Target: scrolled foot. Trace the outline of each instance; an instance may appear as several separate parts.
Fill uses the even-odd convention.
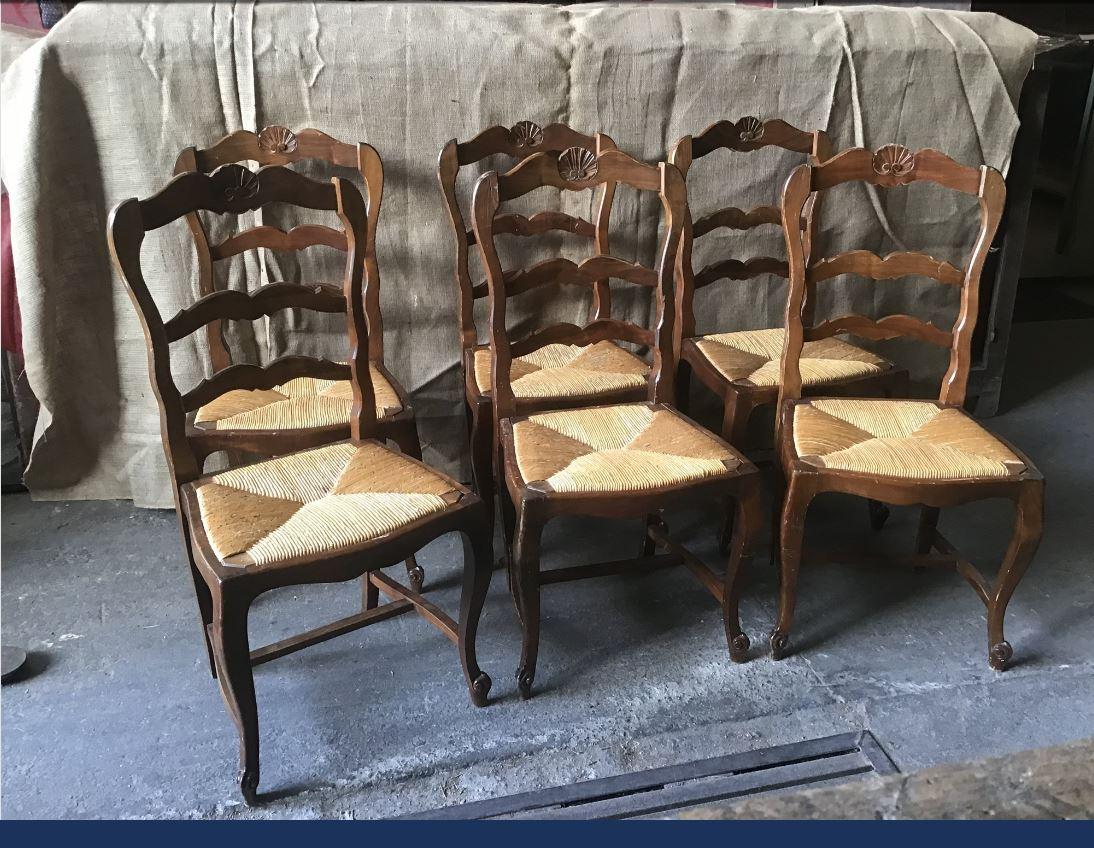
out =
[[[491,678],[484,672],[480,672],[469,688],[471,700],[474,706],[479,707],[485,707],[488,702],[488,696],[492,683]]]
[[[1004,641],[993,644],[989,652],[989,663],[992,668],[997,671],[1004,671],[1013,655],[1013,649],[1009,642]]]
[[[531,696],[531,691],[534,680],[534,675],[522,668],[518,670],[516,677],[521,697],[524,700],[528,700]]]
[[[775,660],[780,660],[785,657],[789,644],[789,639],[788,634],[776,630],[771,633],[769,639],[772,657]]]
[[[257,790],[259,782],[259,774],[257,769],[250,771],[245,769],[240,772],[239,779],[239,786],[244,802],[248,806],[255,806],[257,803]]]
[[[730,657],[733,662],[740,663],[747,661],[750,647],[750,641],[747,635],[742,633],[733,638],[730,644]]]
[[[868,504],[870,525],[873,530],[880,531],[884,526],[890,515],[890,510],[886,505],[869,499]]]

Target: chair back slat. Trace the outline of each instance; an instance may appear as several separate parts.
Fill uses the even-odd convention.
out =
[[[350,368],[346,364],[306,356],[288,355],[279,358],[264,366],[242,363],[232,365],[203,380],[195,387],[182,395],[183,411],[192,412],[230,391],[237,390],[257,390],[272,389],[293,379],[303,377],[341,381],[350,379]]]
[[[949,347],[953,340],[952,333],[937,327],[930,323],[906,314],[893,314],[876,320],[862,315],[845,315],[823,321],[810,328],[806,328],[804,337],[806,341],[815,341],[843,334],[850,334],[873,340],[884,340],[902,337],[906,337],[943,347]]]
[[[233,290],[218,291],[200,298],[165,322],[165,330],[169,342],[176,342],[215,320],[253,320],[284,309],[297,308],[326,313],[340,313],[346,311],[345,299],[341,289],[328,285],[319,285],[308,287],[286,283],[274,283],[259,288],[249,293]]]
[[[805,342],[845,333],[871,339],[906,337],[950,348],[949,364],[940,388],[939,401],[956,407],[964,404],[971,361],[972,336],[978,313],[980,277],[989,247],[996,233],[1005,203],[1005,183],[999,171],[985,165],[975,168],[963,166],[936,150],[913,151],[893,143],[872,151],[862,148],[845,151],[823,163],[800,165],[786,182],[782,200],[783,222],[798,220],[807,203],[814,199],[818,202],[828,188],[851,182],[862,182],[886,190],[924,180],[978,198],[980,226],[967,265],[963,270],[922,253],[896,252],[882,258],[867,250],[849,251],[826,259],[808,255],[801,228],[784,226],[790,279],[785,319],[786,330],[780,385],[780,409],[784,401],[801,397],[800,355]],[[908,276],[922,276],[961,289],[957,318],[949,331],[908,315],[869,316],[845,315],[814,325],[811,317],[803,312],[804,306],[815,297],[814,285],[842,274],[851,274],[879,281]]]
[[[949,263],[919,252],[894,252],[882,257],[868,250],[853,250],[819,260],[807,269],[807,284],[811,285],[845,274],[867,277],[876,281],[894,279],[912,275],[929,277],[946,285],[960,286],[964,282],[965,272]]]
[[[231,163],[209,175],[191,170],[178,176],[151,198],[123,200],[111,213],[107,233],[112,257],[125,283],[145,333],[152,385],[160,408],[162,432],[171,472],[177,485],[200,477],[207,452],[188,435],[187,415],[226,392],[237,389],[269,389],[298,377],[351,381],[355,398],[350,432],[357,439],[375,431],[375,413],[367,353],[368,321],[364,298],[366,264],[362,253],[370,246],[368,212],[357,188],[347,180],[336,178],[320,184],[282,166],[272,165],[253,172]],[[249,294],[234,291],[209,293],[165,323],[141,270],[141,247],[147,233],[199,212],[229,214],[252,210],[271,202],[335,211],[343,224],[347,255],[343,289],[320,285],[309,289],[287,284],[271,284]],[[216,321],[255,318],[283,308],[304,308],[327,312],[346,312],[349,349],[348,364],[301,356],[284,356],[264,366],[239,364],[222,367],[185,394],[178,389],[171,368],[170,344]]]
[[[653,269],[640,263],[634,263],[611,256],[596,254],[576,263],[566,258],[558,257],[545,260],[529,268],[512,269],[505,274],[506,293],[510,297],[539,287],[551,285],[575,285],[593,288],[606,278],[616,278],[651,288],[657,286],[657,274]],[[486,296],[488,292],[488,282],[484,280],[473,288],[477,296]]]
[[[670,164],[647,165],[613,149],[592,157],[586,149],[574,147],[559,154],[540,153],[526,159],[504,175],[489,171],[477,181],[473,198],[473,226],[487,276],[490,310],[490,345],[492,361],[494,410],[496,421],[514,415],[519,405],[513,391],[510,372],[513,356],[523,356],[549,344],[560,343],[584,346],[609,339],[651,347],[653,363],[648,376],[649,399],[659,402],[671,402],[673,394],[672,313],[672,277],[686,203],[682,174]],[[606,182],[626,184],[643,191],[657,191],[665,218],[656,267],[648,268],[599,252],[577,264],[565,259],[551,259],[529,269],[502,270],[493,229],[502,200],[518,198],[546,185],[569,192],[594,189]],[[551,325],[515,342],[510,340],[506,320],[507,298],[533,287],[571,283],[609,276],[654,289],[654,326],[650,328],[617,319],[595,317],[585,327],[563,323]]]
[[[654,331],[635,324],[617,319],[603,319],[581,327],[570,323],[557,323],[535,332],[524,338],[510,343],[510,354],[515,357],[524,356],[549,344],[563,344],[583,346],[606,340],[624,341],[643,346],[653,346],[656,342]]]
[[[275,125],[266,127],[259,132],[239,131],[229,134],[207,149],[188,147],[179,154],[175,166],[176,175],[189,172],[210,173],[226,165],[254,161],[261,166],[293,164],[308,160],[320,160],[339,167],[355,169],[361,174],[367,196],[368,238],[374,239],[383,189],[383,169],[378,153],[368,144],[342,142],[319,130],[310,128],[297,132]],[[344,250],[343,241],[335,238],[330,228],[310,225],[294,228],[282,237],[274,227],[258,227],[238,234],[212,247],[204,223],[198,213],[192,213],[186,218],[196,247],[199,291],[202,295],[212,294],[216,289],[214,265],[216,261],[261,248],[296,252],[318,244]],[[365,252],[367,286],[365,295],[372,328],[369,355],[375,361],[383,360],[383,330],[379,299],[379,274],[374,248]],[[219,370],[231,364],[231,357],[219,323],[213,322],[206,327],[212,367]]]
[[[683,340],[696,334],[694,295],[696,290],[721,280],[746,280],[769,275],[786,278],[788,263],[773,256],[755,256],[743,260],[733,257],[714,260],[698,271],[693,266],[694,241],[720,229],[748,231],[762,226],[782,223],[781,208],[765,204],[747,211],[734,206],[722,207],[693,221],[690,205],[687,213],[677,262],[675,356],[680,357]],[[678,166],[687,180],[693,161],[722,149],[744,153],[775,147],[808,156],[811,162],[824,161],[831,153],[831,143],[825,131],[804,131],[780,119],[761,121],[754,117],[745,117],[735,121],[724,120],[715,123],[696,136],[684,136],[672,148],[668,161]],[[811,242],[816,229],[819,211],[811,202],[799,223],[807,235],[807,245]],[[782,182],[780,176],[772,182]]]
[[[705,267],[694,275],[692,287],[696,291],[722,279],[737,280],[751,279],[763,274],[771,274],[785,278],[788,272],[787,263],[783,260],[772,257],[751,257],[746,260],[728,259],[717,261]]]
[[[594,156],[615,148],[615,143],[605,134],[586,135],[558,122],[542,127],[530,121],[520,121],[512,127],[492,126],[465,143],[451,139],[442,150],[438,164],[438,179],[448,212],[455,244],[455,277],[458,297],[461,346],[465,350],[479,343],[474,316],[474,301],[486,295],[485,288],[472,284],[468,248],[476,244],[474,229],[468,227],[459,203],[456,186],[460,169],[500,154],[518,162],[538,153],[557,154],[571,148],[581,148]],[[554,231],[595,239],[597,252],[608,253],[608,229],[614,197],[614,184],[602,183],[596,205],[595,223],[556,211],[543,211],[527,217],[513,213],[501,215],[495,223],[495,235],[505,234],[520,237],[531,237]],[[602,280],[594,289],[590,320],[610,316],[610,291],[607,280]]]
[[[781,225],[781,212],[777,206],[763,205],[747,211],[736,207],[726,207],[703,217],[695,221],[692,226],[692,238],[698,238],[717,229],[724,228],[736,230],[749,230],[762,225],[770,224]]]
[[[297,251],[316,246],[326,246],[345,252],[346,242],[344,233],[334,228],[323,225],[302,225],[294,227],[287,232],[277,227],[265,225],[243,231],[210,248],[213,261],[223,260],[244,252],[261,248],[284,251]]]
[[[592,239],[596,237],[596,225],[582,218],[557,211],[543,211],[528,217],[515,213],[500,214],[495,221],[495,235],[510,234],[526,237],[539,235],[552,231],[570,232],[580,236]],[[469,234],[471,238],[469,245],[475,243],[473,229]]]

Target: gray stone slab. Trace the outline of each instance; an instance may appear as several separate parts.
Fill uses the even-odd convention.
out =
[[[1027,388],[992,425],[1029,451],[1049,480],[1045,541],[1011,606],[1007,626],[1017,666],[1003,675],[987,668],[984,612],[970,589],[955,575],[821,568],[805,574],[794,638],[800,652],[777,664],[768,659],[763,636],[774,620],[776,580],[764,557],[752,567],[741,618],[755,645],[751,663],[729,663],[717,605],[684,571],[556,585],[545,590],[543,644],[535,698],[521,703],[512,676],[519,654],[519,629],[502,573],[495,575],[480,631],[480,660],[495,680],[493,705],[481,711],[470,707],[452,645],[419,618],[407,615],[262,666],[256,672],[262,735],[262,790],[273,798],[256,811],[242,809],[234,784],[237,738],[208,670],[174,515],[114,502],[33,503],[24,496],[3,496],[2,638],[29,650],[28,673],[2,689],[3,816],[360,817],[389,816],[868,728],[904,771],[1087,737],[1094,722],[1094,570],[1090,480],[1094,479],[1094,371],[1068,367],[1044,377],[1019,374]],[[253,609],[251,633],[255,646],[348,614],[360,603],[356,585],[286,590],[261,599]],[[915,511],[898,509],[882,534],[870,533],[861,501],[819,499],[808,524],[815,539],[904,551],[911,543]],[[624,555],[639,544],[639,524],[573,520],[548,528],[548,566]],[[986,504],[945,513],[942,527],[988,571],[1003,550],[1009,521],[1005,504]],[[1073,360],[1089,347],[1090,321],[1016,326],[1013,362]],[[438,540],[421,555],[431,598],[454,609],[461,552],[454,540]],[[696,512],[671,518],[673,532],[713,562],[713,517]]]
[[[1002,757],[924,770],[910,775],[873,776],[844,785],[708,806],[683,813],[680,818],[695,819],[1026,819],[1089,819],[1094,812],[1094,739],[1063,746],[1024,751]]]

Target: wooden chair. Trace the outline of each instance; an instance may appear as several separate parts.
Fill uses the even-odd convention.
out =
[[[346,180],[317,183],[278,165],[253,172],[231,163],[209,174],[183,173],[150,199],[124,201],[111,212],[108,230],[110,249],[143,325],[182,534],[197,595],[211,667],[240,734],[241,788],[246,803],[254,803],[259,779],[258,721],[252,666],[414,609],[456,642],[473,704],[484,705],[491,682],[475,661],[475,634],[492,567],[491,523],[481,500],[456,482],[412,458],[384,446],[376,413],[368,346],[372,323],[366,307],[375,286],[369,216],[358,190]],[[344,285],[306,287],[274,283],[249,293],[225,291],[210,293],[164,322],[141,273],[140,252],[145,235],[195,211],[241,214],[273,201],[339,213],[347,255]],[[204,476],[204,459],[218,445],[216,433],[187,426],[187,417],[229,390],[263,391],[300,379],[347,381],[351,388],[350,439],[293,452],[281,448],[299,437],[291,433],[268,451],[274,458]],[[255,319],[286,307],[346,313],[348,364],[294,355],[282,356],[263,367],[239,363],[219,370],[186,393],[179,390],[170,371],[170,345],[216,321]],[[279,587],[354,579],[368,575],[363,612],[253,651],[248,647],[247,618],[250,603],[262,593]],[[465,535],[463,590],[458,624],[415,592],[378,571],[405,559],[436,537],[453,530]],[[377,607],[378,591],[397,600]]]
[[[966,168],[936,150],[911,151],[893,143],[876,150],[850,149],[822,164],[799,166],[788,179],[781,204],[790,273],[779,407],[781,415],[779,447],[788,484],[781,519],[781,581],[779,618],[770,638],[773,656],[780,659],[787,651],[803,547],[804,519],[811,500],[821,492],[842,492],[889,503],[923,505],[913,564],[952,566],[971,584],[987,608],[989,665],[1002,671],[1013,654],[1003,634],[1005,609],[1038,544],[1042,532],[1044,480],[1030,461],[1015,448],[991,433],[963,411],[982,268],[1004,207],[1005,185],[1001,174],[990,167]],[[923,180],[979,198],[980,229],[965,270],[921,253],[899,252],[881,258],[869,251],[855,250],[824,259],[808,258],[800,228],[786,223],[797,221],[811,194],[856,180],[887,189]],[[949,348],[950,354],[938,401],[835,398],[801,399],[803,378],[800,360],[804,345],[845,333],[876,340],[903,336]],[[859,315],[843,315],[808,327],[803,320],[803,305],[819,284],[844,273],[879,280],[918,274],[961,289],[960,306],[953,329],[946,331],[908,315],[890,315],[877,320]],[[990,582],[943,537],[937,528],[940,508],[993,497],[1011,498],[1016,505],[1016,525],[996,580]]]
[[[349,382],[301,378],[265,391],[232,390],[196,411],[190,426],[203,435],[212,430],[233,459],[244,453],[265,456],[273,455],[272,445],[281,451],[295,450],[349,437],[351,389]],[[291,164],[314,159],[360,172],[368,193],[368,226],[370,243],[374,243],[384,181],[382,162],[372,145],[343,143],[314,128],[295,133],[282,126],[268,126],[259,132],[239,131],[229,134],[208,149],[186,148],[177,156],[175,175],[190,172],[210,173],[225,164],[255,161],[261,166]],[[199,293],[203,296],[217,292],[215,264],[251,250],[301,251],[319,244],[346,251],[345,235],[331,227],[311,224],[297,226],[286,232],[272,226],[261,226],[240,232],[215,245],[210,244],[208,232],[199,213],[193,212],[185,216],[197,251]],[[370,322],[369,362],[376,407],[377,437],[393,440],[403,452],[417,459],[423,458],[415,418],[408,394],[384,365],[384,340],[378,282],[369,289],[366,308]],[[204,326],[213,370],[220,370],[233,364],[219,319]],[[412,557],[405,563],[412,587],[421,592],[425,573]],[[374,247],[363,254],[370,280],[380,280]]]
[[[744,661],[749,643],[738,622],[741,561],[751,555],[761,520],[759,479],[755,468],[730,446],[671,409],[674,369],[672,354],[672,271],[686,200],[682,176],[671,164],[645,165],[614,149],[597,156],[578,146],[557,155],[535,154],[504,175],[489,171],[476,183],[473,205],[474,231],[486,270],[490,301],[490,343],[494,413],[499,435],[499,465],[509,497],[501,497],[510,557],[510,577],[523,627],[522,655],[517,677],[522,697],[530,697],[537,661],[540,624],[540,587],[551,583],[621,572],[633,567],[648,569],[685,564],[720,603],[732,659]],[[568,191],[591,190],[610,181],[659,194],[666,218],[656,268],[633,264],[600,251],[578,264],[562,259],[526,270],[502,271],[495,242],[495,226],[509,227],[509,217],[498,213],[499,205],[546,185]],[[607,339],[651,348],[646,401],[527,413],[533,400],[517,396],[514,387],[522,358],[558,343],[589,346]],[[566,285],[596,286],[609,277],[650,288],[654,292],[656,317],[654,330],[614,318],[595,318],[584,327],[557,323],[510,342],[506,322],[507,299],[535,287]],[[575,514],[609,517],[646,517],[648,536],[642,558],[540,572],[539,546],[543,526],[554,516]],[[735,536],[727,571],[719,576],[668,536],[660,512],[669,506],[736,500]],[[666,547],[668,554],[655,556],[654,544]]]
[[[455,263],[465,395],[469,423],[473,479],[477,492],[491,505],[494,491],[493,460],[496,451],[493,429],[491,359],[488,346],[480,343],[474,315],[474,301],[488,295],[486,282],[471,283],[468,249],[476,244],[474,231],[467,229],[457,196],[458,169],[501,154],[515,162],[540,152],[557,154],[574,146],[596,155],[617,148],[612,140],[602,132],[589,137],[559,123],[542,127],[524,120],[509,128],[493,126],[466,142],[448,141],[439,158],[438,177],[450,216],[456,250]],[[647,365],[627,351],[605,339],[587,350],[553,343],[539,353],[519,358],[513,381],[514,392],[540,409],[557,409],[645,398]],[[543,211],[529,217],[510,213],[495,222],[494,234],[530,238],[553,231],[564,232],[592,241],[598,251],[609,251],[608,229],[615,190],[614,183],[606,182],[600,186],[595,223],[557,211]],[[608,279],[601,279],[592,286],[591,320],[609,319],[611,307]],[[534,273],[552,275],[557,266],[543,262]]]
[[[723,258],[696,271],[693,267],[693,241],[724,228],[749,231],[762,226],[783,224],[777,206],[762,206],[746,211],[729,205],[693,221],[690,208],[685,222],[677,272],[677,323],[674,346],[680,370],[678,396],[686,409],[691,372],[723,401],[722,437],[739,449],[748,447],[749,424],[756,409],[774,404],[777,400],[784,329],[776,328],[697,335],[694,305],[695,291],[722,280],[748,280],[767,275],[787,278],[787,262],[765,255],[747,259]],[[909,373],[874,353],[833,338],[807,344],[802,361],[803,384],[806,391],[843,395],[907,395]],[[772,146],[803,154],[813,163],[825,161],[831,154],[831,142],[824,131],[805,132],[777,119],[760,122],[756,117],[747,117],[734,122],[720,120],[695,137],[685,135],[673,147],[669,159],[687,178],[693,161],[721,149],[745,153]],[[817,227],[817,208],[811,199],[805,206],[802,223],[804,249],[808,257]],[[772,175],[772,183],[782,184],[783,174]]]

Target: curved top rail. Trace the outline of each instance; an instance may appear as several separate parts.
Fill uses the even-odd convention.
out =
[[[220,214],[252,211],[267,203],[283,202],[311,209],[333,211],[337,210],[337,192],[333,182],[325,183],[312,180],[288,168],[276,165],[266,166],[255,172],[235,163],[222,166],[210,175],[199,172],[187,172],[177,176],[157,193],[139,203],[145,231],[157,229],[190,213],[202,210]]]
[[[533,121],[520,121],[510,128],[498,125],[487,128],[466,142],[455,142],[458,165],[462,166],[474,163],[493,155],[505,155],[513,158],[522,159],[539,152],[558,152],[573,147],[579,147],[595,153],[617,148],[614,142],[607,134],[599,133],[589,135],[579,132],[564,124],[554,123],[541,127]]]
[[[940,151],[929,148],[913,151],[899,144],[887,144],[873,151],[866,148],[854,148],[843,151],[825,162],[813,166],[811,188],[815,191],[854,181],[863,181],[878,187],[891,188],[919,181],[929,181],[966,194],[979,195],[987,166],[973,167],[962,165]]]
[[[692,158],[696,159],[722,148],[744,152],[754,151],[769,146],[775,146],[809,155],[814,151],[815,132],[802,130],[780,119],[773,119],[761,122],[757,117],[746,116],[735,122],[724,120],[712,124],[692,139]]]
[[[196,169],[209,172],[224,164],[245,161],[257,161],[262,165],[277,164],[281,165],[309,159],[321,159],[336,165],[353,168],[359,168],[358,145],[338,140],[317,129],[308,128],[295,132],[283,126],[270,125],[257,132],[242,130],[227,134],[207,149],[189,148],[181,153],[176,163],[176,174],[187,169],[184,159],[188,151],[192,152]]]
[[[610,150],[597,156],[582,148],[573,147],[555,156],[548,153],[539,153],[526,158],[508,172],[497,176],[499,200],[512,200],[543,186],[549,186],[568,191],[580,191],[608,182],[623,183],[639,189],[657,191],[661,189],[664,163],[657,165],[643,163],[618,150]]]

